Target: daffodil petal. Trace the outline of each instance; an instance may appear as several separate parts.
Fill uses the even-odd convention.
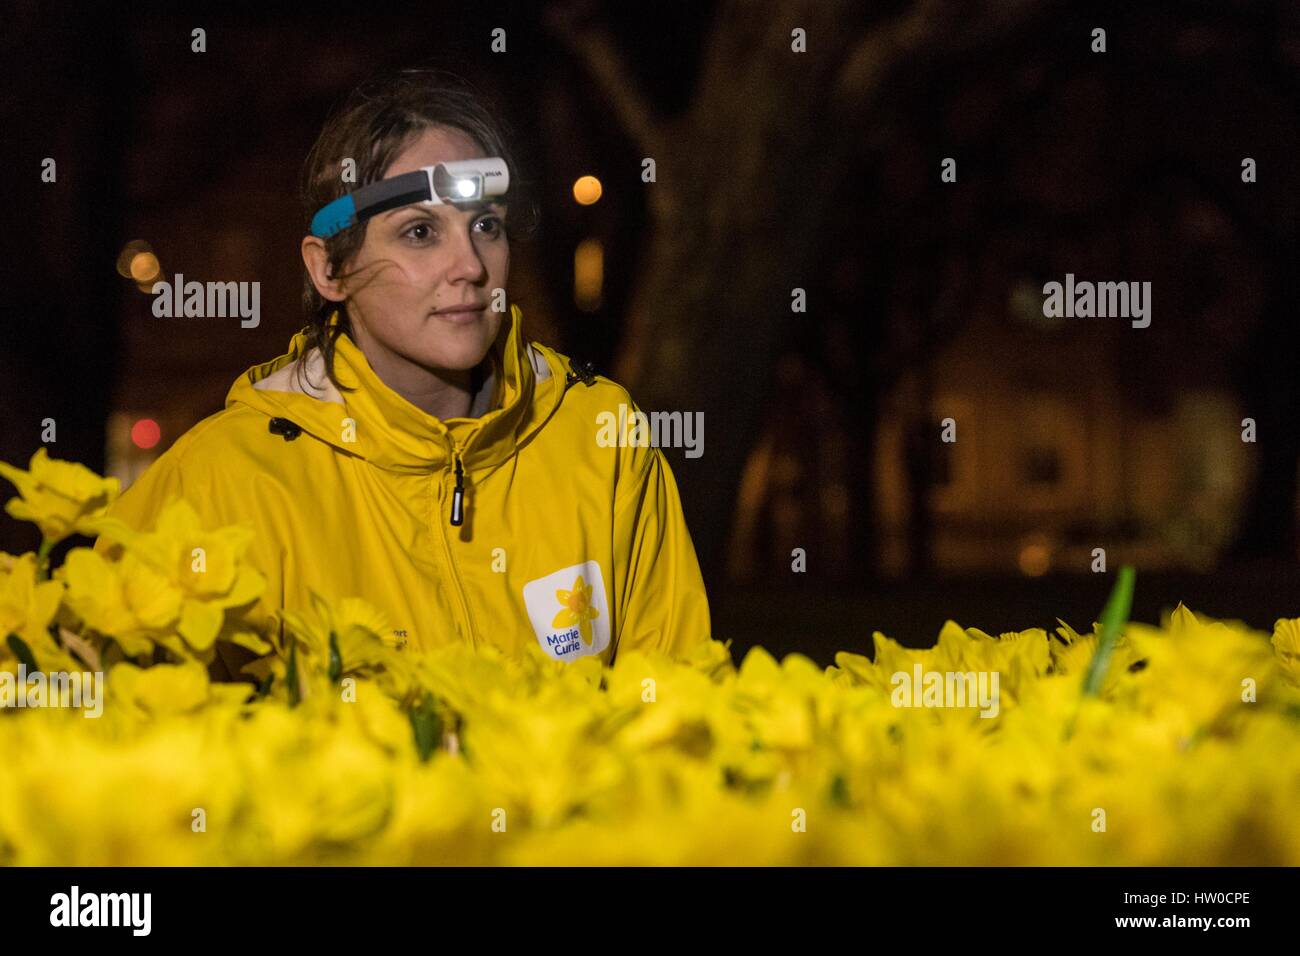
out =
[[[205,602],[190,600],[183,603],[178,631],[187,643],[197,650],[205,650],[211,646],[220,631],[225,616],[222,608]]]

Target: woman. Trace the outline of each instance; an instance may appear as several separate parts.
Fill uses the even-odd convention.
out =
[[[279,608],[309,609],[312,591],[331,601],[359,595],[387,613],[397,645],[424,648],[461,640],[519,653],[531,642],[561,662],[595,654],[610,662],[620,647],[651,648],[689,657],[711,638],[707,597],[672,473],[657,447],[598,444],[598,415],[633,404],[626,390],[602,376],[575,372],[566,356],[525,339],[519,307],[504,304],[510,252],[505,223],[512,191],[492,195],[514,170],[499,127],[469,89],[435,74],[409,70],[362,86],[328,120],[305,165],[302,199],[314,232],[302,240],[308,325],[285,354],[242,375],[229,391],[225,408],[188,431],[122,496],[112,512],[134,528],[148,527],[167,500],[178,495],[195,505],[208,526],[241,523],[257,532],[249,557],[269,582],[254,619],[270,627]],[[235,677],[244,662],[223,646],[224,671]],[[471,172],[447,188],[446,165]]]

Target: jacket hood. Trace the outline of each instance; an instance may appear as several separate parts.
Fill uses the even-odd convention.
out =
[[[492,468],[509,458],[558,408],[566,390],[569,370],[562,355],[524,339],[521,310],[514,304],[485,362],[492,368],[473,400],[469,416],[441,420],[419,409],[384,383],[349,336],[339,335],[335,350],[335,375],[347,391],[336,389],[326,374],[320,350],[309,349],[304,333],[295,334],[285,355],[250,369],[232,384],[225,407],[245,405],[272,419],[285,419],[322,441],[388,470],[415,473],[447,469],[456,450],[467,472]]]

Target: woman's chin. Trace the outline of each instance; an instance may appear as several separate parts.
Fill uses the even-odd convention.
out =
[[[429,347],[421,349],[420,361],[427,367],[458,371],[468,371],[478,366],[488,354],[499,331],[499,324],[480,319],[465,323],[446,323],[438,332],[437,336],[425,340]]]
[[[419,364],[428,369],[445,371],[462,372],[474,369],[486,358],[490,348],[490,343],[483,343],[481,347],[477,346],[457,349],[443,349],[415,357]]]

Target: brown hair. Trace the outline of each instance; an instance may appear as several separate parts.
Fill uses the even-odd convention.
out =
[[[511,211],[509,235],[530,236],[536,226],[537,210],[533,203],[519,200],[520,182],[512,153],[506,143],[508,128],[489,107],[485,98],[466,80],[443,70],[418,68],[378,75],[358,85],[328,117],[304,164],[300,190],[305,233],[314,214],[326,204],[366,184],[380,180],[396,156],[423,131],[436,126],[457,129],[471,138],[488,155],[505,159],[511,183],[504,199]],[[304,330],[309,348],[320,348],[330,382],[342,389],[334,371],[335,342],[340,334],[353,334],[345,303],[334,303],[322,298],[304,269],[303,300],[307,323]],[[364,221],[325,240],[330,275],[341,276],[345,266],[361,249],[368,225]],[[356,183],[344,183],[341,174],[345,158],[356,163]],[[338,309],[339,321],[331,326],[330,315]]]

